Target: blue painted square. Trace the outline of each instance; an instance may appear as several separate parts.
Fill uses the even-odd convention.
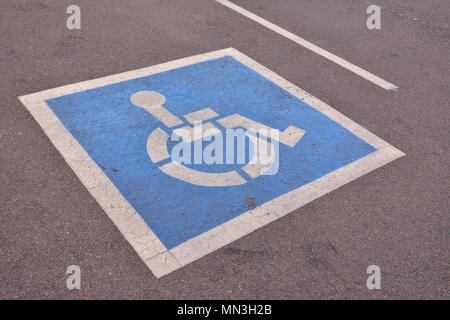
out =
[[[140,78],[100,87],[46,101],[49,106],[67,129],[105,173],[168,249],[172,248],[237,216],[248,210],[248,198],[260,205],[319,178],[375,151],[373,147],[315,109],[233,58],[227,56]],[[133,105],[129,99],[133,93],[146,90],[159,92],[166,97],[165,107],[180,118],[186,114],[209,106],[223,117],[237,113],[251,119],[281,130],[291,125],[304,129],[307,133],[293,149],[281,144],[279,171],[276,175],[258,177],[241,186],[229,187],[205,187],[193,185],[173,178],[160,171],[157,165],[151,162],[146,150],[147,136],[156,128],[161,126],[160,122],[144,110]],[[198,170],[215,171],[205,165],[198,165]]]

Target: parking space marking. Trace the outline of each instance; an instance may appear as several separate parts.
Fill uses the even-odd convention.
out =
[[[400,157],[403,153],[332,108],[235,49],[229,48],[133,71],[19,97],[72,169],[156,277],[161,277],[295,210],[309,202],[359,177]],[[167,160],[169,153],[166,146],[154,149],[148,143],[168,144],[168,133],[160,128],[160,124],[180,117],[204,109],[208,106],[222,118],[238,114],[257,123],[269,124],[287,134],[293,133],[296,144],[280,145],[283,150],[280,173],[271,176],[254,174],[250,180],[246,180],[235,171],[213,172],[163,162],[162,166],[154,162]],[[156,115],[133,104],[130,97],[144,89],[160,91],[164,97],[166,112],[161,113],[162,97],[145,106],[158,105]],[[249,208],[243,200],[257,197],[257,206]]]
[[[386,90],[391,90],[396,91],[399,87],[377,76],[362,68],[357,66],[342,58],[300,37],[273,23],[227,0],[214,0],[217,2],[254,21],[294,42],[315,53],[331,61],[369,81]]]

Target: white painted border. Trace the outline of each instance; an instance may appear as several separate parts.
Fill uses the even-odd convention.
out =
[[[19,97],[20,100],[30,112],[76,174],[156,277],[161,277],[207,254],[212,252],[293,211],[319,197],[351,181],[404,155],[403,153],[329,106],[233,48],[228,48],[150,67],[78,83]],[[90,157],[76,139],[71,135],[45,102],[48,99],[150,75],[225,56],[231,56],[313,107],[335,121],[378,150],[371,154],[299,188],[272,200],[252,210],[246,212],[168,251],[164,245],[99,167]]]

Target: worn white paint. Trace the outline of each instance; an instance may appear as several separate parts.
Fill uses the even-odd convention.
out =
[[[185,126],[174,130],[173,133],[179,137],[185,142],[187,143],[198,140],[207,138],[222,133],[213,123],[209,122],[208,123],[204,123],[200,126],[196,127]]]
[[[278,150],[277,151],[274,144],[266,139],[263,139],[252,134],[247,134],[247,136],[251,142],[253,146],[253,153],[249,163],[242,167],[242,170],[246,173],[252,178],[256,178],[261,175],[265,174],[275,163]]]
[[[187,167],[174,161],[160,167],[159,169],[166,174],[177,179],[187,182],[191,184],[210,187],[214,187],[235,186],[245,184],[246,180],[239,175],[236,171],[232,171],[220,173],[201,172]]]
[[[243,127],[249,130],[253,131],[257,133],[266,132],[271,138],[276,140],[291,147],[295,146],[302,137],[304,136],[305,132],[303,129],[298,128],[294,126],[290,126],[283,131],[279,131],[275,129],[250,119],[238,114],[233,114],[233,115],[220,119],[216,122],[218,122],[227,129],[231,129],[239,127]],[[270,135],[275,132],[278,134]]]
[[[140,91],[132,95],[130,99],[133,104],[144,109],[155,117],[168,127],[173,127],[179,125],[183,123],[181,119],[174,115],[167,109],[163,106],[167,99],[162,95],[156,92],[148,91]]]
[[[185,115],[184,116],[189,123],[194,124],[198,122],[202,122],[216,117],[219,116],[215,111],[210,108],[203,108],[205,109],[198,110]]]
[[[147,152],[152,161],[152,162],[156,163],[169,158],[170,156],[167,147],[167,142],[170,136],[164,131],[159,127],[154,130],[151,133],[148,137],[147,144]]]

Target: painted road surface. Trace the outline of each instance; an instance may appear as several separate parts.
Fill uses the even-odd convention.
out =
[[[368,2],[348,0],[280,0],[276,1],[232,0],[234,4],[265,20],[253,19],[214,0],[76,1],[81,10],[81,30],[71,30],[66,27],[66,10],[71,1],[31,0],[1,2],[0,88],[0,298],[189,299],[448,299],[449,189],[449,144],[448,71],[450,2],[438,0],[376,1],[381,9],[381,30],[367,30]],[[273,127],[295,138],[290,145],[280,142],[280,159],[277,175],[258,175],[247,164],[209,167],[213,173],[234,172],[231,179],[204,179],[212,176],[202,165],[170,166],[167,157],[175,148],[170,140],[163,148],[168,134],[193,125],[199,118],[221,132],[236,125]],[[293,96],[283,105],[258,103],[272,112],[268,115],[256,113],[245,98],[230,105],[226,101],[243,93],[238,89],[219,101],[200,91],[181,104],[176,93],[194,91],[199,81],[189,82],[187,88],[174,81],[172,91],[167,88],[147,88],[155,77],[166,78],[171,74],[181,74],[184,67],[194,69],[191,57],[232,47],[280,75],[274,79],[261,72],[271,90],[260,96]],[[216,186],[233,181],[241,191],[258,186],[259,194],[249,192],[229,201],[227,215],[212,215],[203,225],[187,219],[177,210],[169,213],[184,218],[188,228],[182,229],[165,210],[184,197],[160,188],[156,191],[162,196],[173,193],[169,203],[149,203],[161,209],[160,219],[149,221],[155,210],[138,209],[142,185],[126,183],[124,170],[142,167],[136,179],[151,172],[160,184],[172,179],[174,189],[204,190],[212,203],[211,188],[229,196],[233,187]],[[219,235],[204,242],[195,242],[225,224],[250,218],[248,211],[260,210],[308,185],[298,186],[303,177],[323,174],[312,160],[315,153],[325,151],[311,144],[312,134],[320,134],[318,128],[305,122],[305,112],[326,124],[344,134],[340,146],[349,146],[345,141],[357,141],[359,156],[342,147],[346,158],[363,156],[346,166],[331,161],[313,202],[305,194],[283,202],[283,209],[259,218],[254,231],[234,227],[233,241],[216,250],[227,241]],[[199,251],[198,259],[161,277],[167,269],[148,268],[151,255],[176,248],[190,244]],[[407,155],[356,179],[360,162],[365,162],[382,150],[375,139],[355,122]],[[66,269],[72,264],[81,268],[81,290],[68,290]],[[369,290],[366,285],[368,265],[381,267],[381,290]],[[384,89],[376,79],[348,65],[345,61],[400,88],[396,91]],[[17,97],[58,87],[34,98],[36,102],[24,101],[32,115]],[[264,186],[261,180],[280,184],[281,177],[288,180],[282,191]],[[255,67],[230,56],[245,66],[252,83],[263,81],[252,75]],[[188,200],[199,208],[200,195],[188,192]],[[346,181],[332,180],[333,175],[347,170]],[[345,185],[320,197],[321,192],[333,189],[332,181]],[[128,98],[112,89],[128,86]],[[351,125],[326,104],[353,120]],[[89,105],[92,115],[75,112]],[[192,182],[216,184],[210,187],[200,187]],[[77,101],[76,97],[90,98],[93,103]],[[368,145],[376,150],[363,157]],[[308,164],[314,171],[299,173]],[[148,178],[139,182],[150,188]],[[334,135],[327,144],[338,143]],[[173,63],[184,58],[184,66]],[[201,62],[212,65],[210,57]],[[305,90],[322,101],[307,96]],[[105,145],[94,145],[95,138]],[[99,150],[109,148],[107,156]],[[304,151],[304,157],[292,158]]]
[[[235,49],[226,49],[119,75],[72,85],[22,97],[23,101],[85,185],[94,196],[155,275],[160,277],[221,247],[288,213],[330,191],[401,156],[401,152],[370,133],[333,109],[278,76]],[[231,127],[249,127],[253,125],[274,128],[280,131],[277,167],[271,174],[253,174],[247,164],[201,164],[181,165],[174,160],[170,150],[176,146],[168,137],[182,128],[195,128],[188,124],[200,119],[218,132]]]

